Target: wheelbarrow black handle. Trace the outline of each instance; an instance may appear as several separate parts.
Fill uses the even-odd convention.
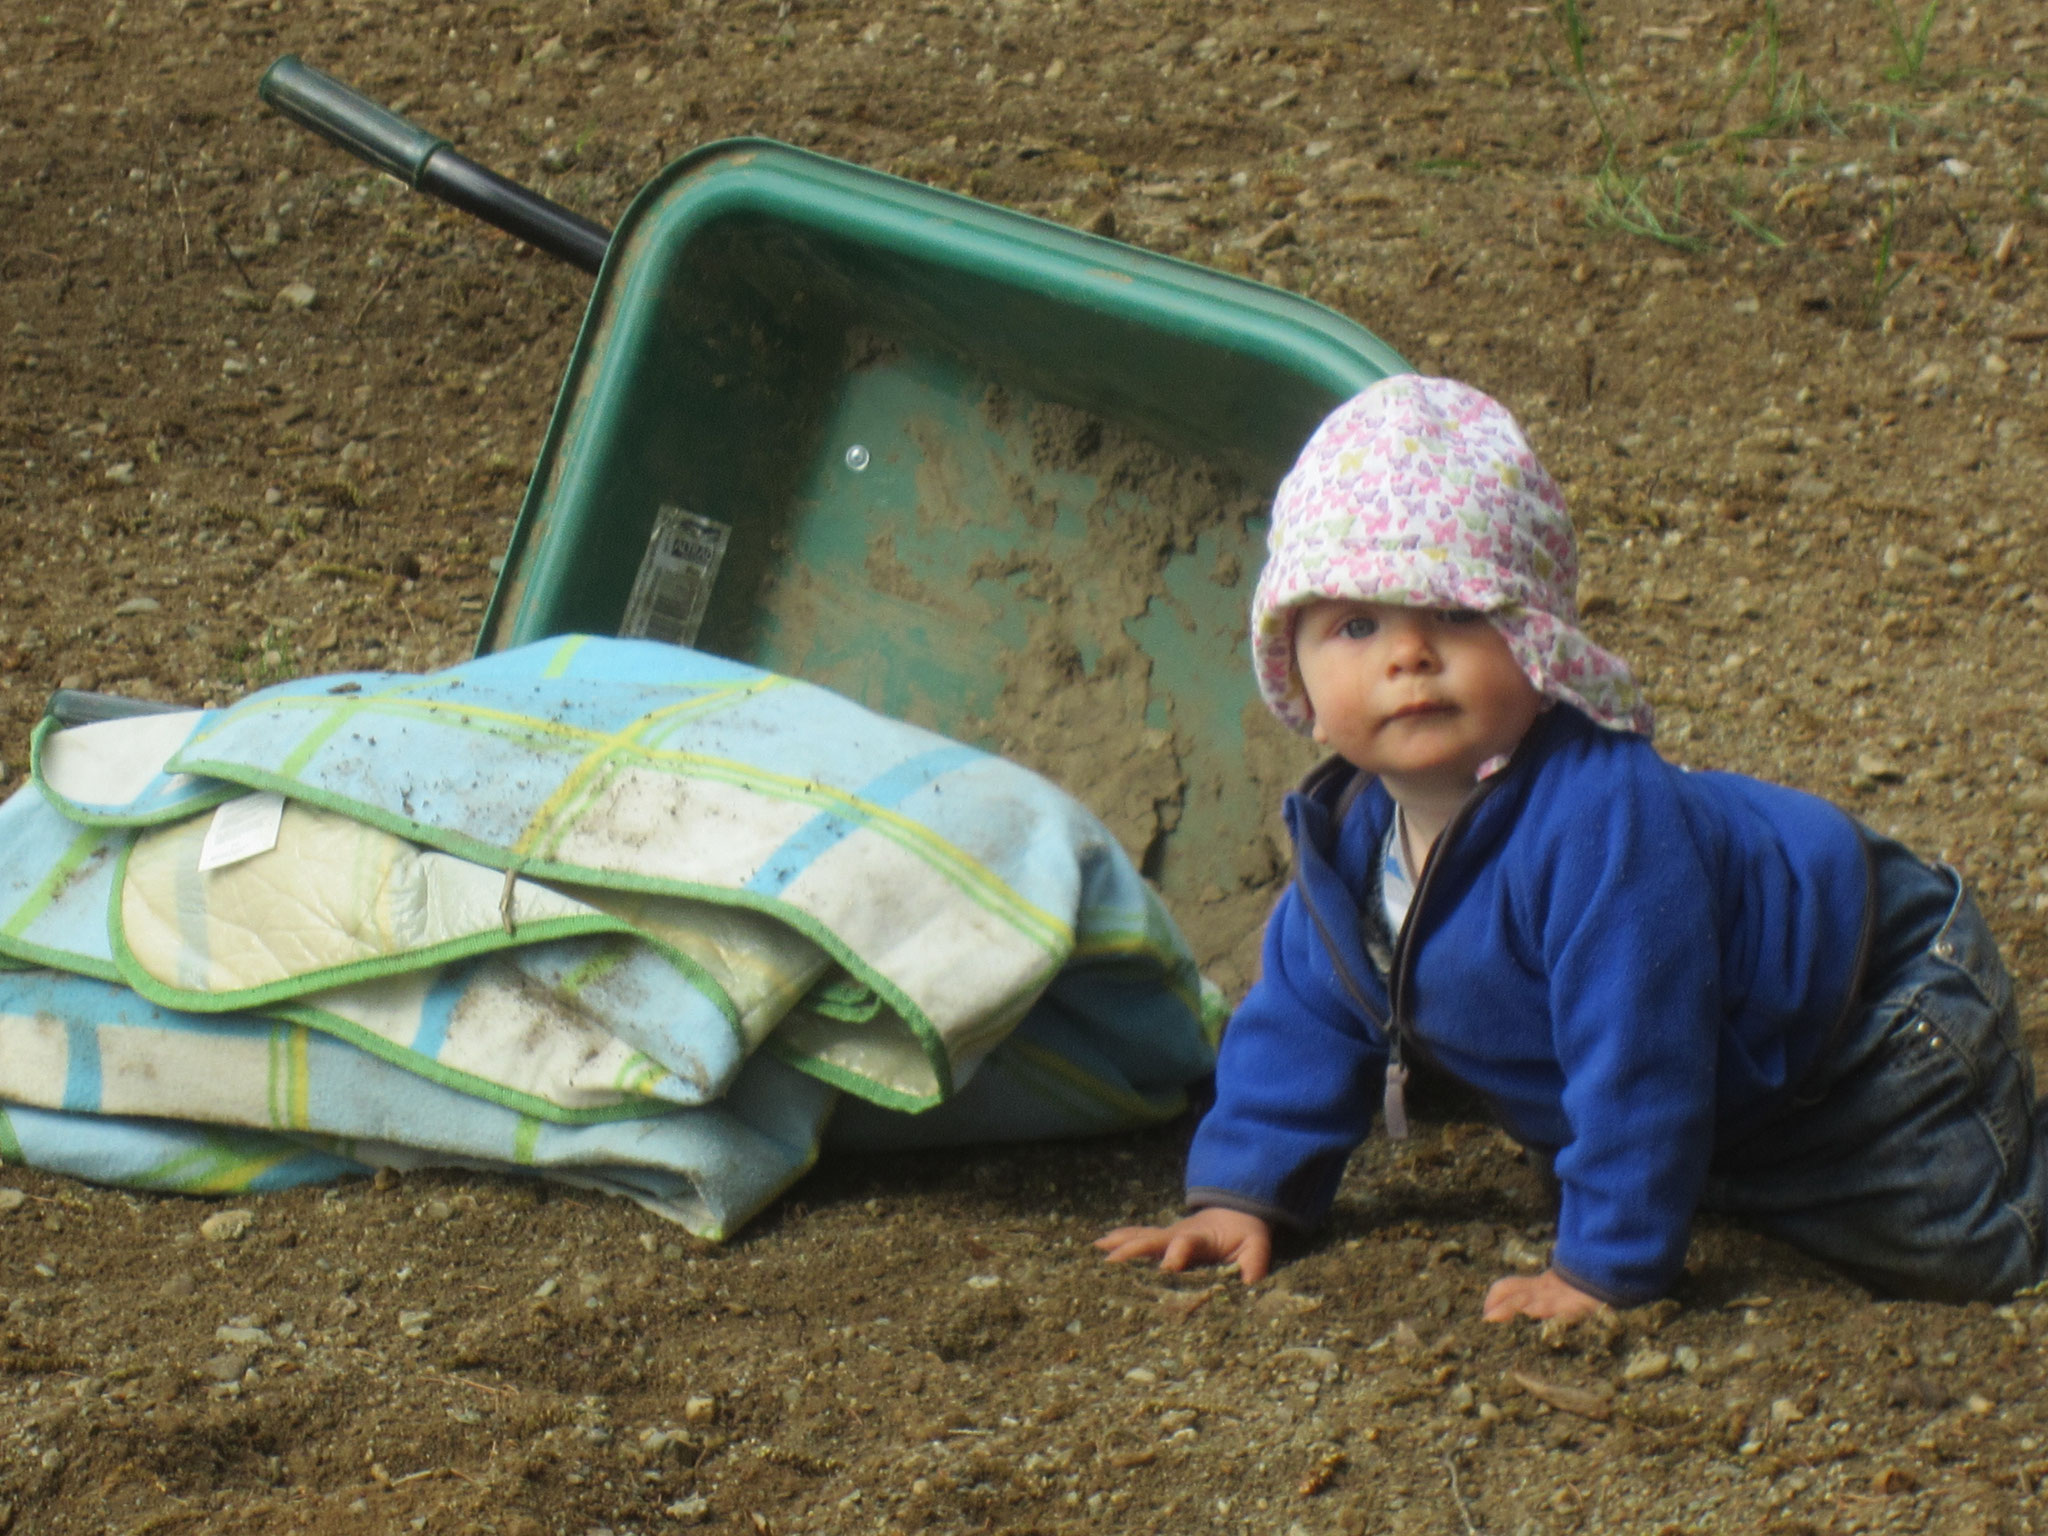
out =
[[[593,274],[599,270],[610,238],[608,229],[462,156],[448,144],[294,55],[285,55],[272,64],[259,82],[258,95],[276,110],[371,165],[562,260]]]

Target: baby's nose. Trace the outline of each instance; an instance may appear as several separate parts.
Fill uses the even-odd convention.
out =
[[[1421,625],[1413,623],[1402,623],[1388,636],[1391,668],[1403,671],[1434,666],[1435,654],[1427,634]]]

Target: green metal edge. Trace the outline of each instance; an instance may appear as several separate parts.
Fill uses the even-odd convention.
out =
[[[584,318],[476,646],[478,656],[536,636],[523,634],[524,594],[548,590],[547,572],[522,569],[534,528],[556,496],[560,444],[575,439],[574,422],[589,411],[599,380],[584,379],[615,315],[633,291],[630,250],[642,227],[656,216],[697,223],[737,212],[774,212],[800,224],[928,260],[947,255],[960,267],[1003,275],[1130,324],[1158,323],[1206,338],[1323,384],[1340,399],[1393,372],[1412,371],[1398,353],[1356,323],[1299,295],[770,140],[741,137],[705,145],[675,161],[641,190],[617,226]]]

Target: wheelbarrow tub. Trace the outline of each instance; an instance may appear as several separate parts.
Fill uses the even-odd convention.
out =
[[[1118,806],[1097,805],[1169,895],[1185,904],[1253,879],[1241,852],[1271,818],[1277,782],[1300,764],[1256,709],[1243,632],[1271,491],[1316,422],[1339,401],[1406,364],[1363,328],[1301,297],[766,140],[730,140],[695,150],[644,187],[614,232],[485,621],[481,651],[568,632],[618,633],[658,516],[673,507],[730,531],[693,644],[834,688],[884,712],[1036,761],[1086,800],[1112,781]]]

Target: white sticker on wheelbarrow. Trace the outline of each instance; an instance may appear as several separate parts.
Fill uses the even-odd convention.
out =
[[[729,540],[730,526],[698,515],[674,505],[663,505],[658,512],[641,565],[638,570],[619,633],[623,638],[648,638],[693,647]]]

